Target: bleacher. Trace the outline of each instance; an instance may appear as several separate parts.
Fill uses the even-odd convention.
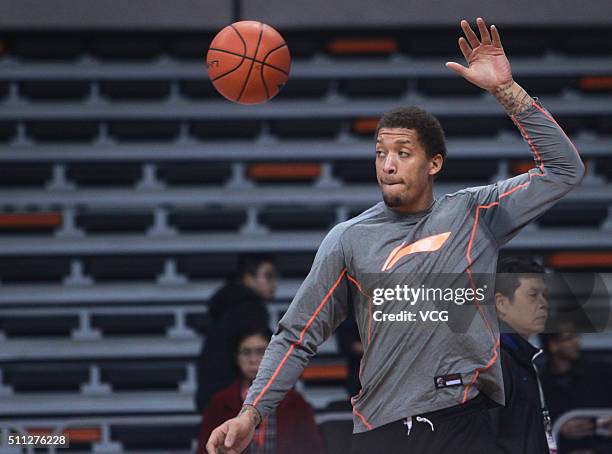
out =
[[[248,107],[231,104],[217,95],[207,78],[202,58],[213,34],[184,32],[0,32],[0,428],[19,427],[25,433],[70,432],[73,451],[118,452],[189,451],[197,434],[198,418],[194,413],[195,359],[208,327],[205,302],[224,279],[234,271],[238,254],[257,251],[273,254],[282,277],[276,300],[271,307],[273,323],[279,320],[306,273],[327,229],[381,200],[375,182],[372,138],[378,115],[396,105],[419,104],[439,117],[448,136],[449,159],[435,189],[439,195],[518,174],[532,165],[529,149],[495,100],[445,69],[443,62],[458,58],[455,29],[436,29],[437,40],[423,39],[421,30],[358,30],[290,31],[285,34],[293,59],[290,80],[277,98],[265,105]],[[503,253],[530,253],[557,270],[612,271],[612,33],[610,29],[544,29],[536,40],[519,28],[503,29],[503,39],[517,81],[539,98],[571,136],[589,169],[582,185],[508,244]],[[300,387],[317,412],[318,422],[347,421],[343,383],[347,369],[333,339],[326,342],[305,372]],[[584,338],[588,351],[611,350],[610,337]]]

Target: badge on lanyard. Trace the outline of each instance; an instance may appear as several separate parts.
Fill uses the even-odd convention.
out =
[[[542,409],[543,414],[545,433],[548,446],[550,454],[558,454],[557,445],[552,432],[552,426],[550,417],[547,408]]]

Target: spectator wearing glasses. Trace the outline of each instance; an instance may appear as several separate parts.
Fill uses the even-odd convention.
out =
[[[324,452],[321,438],[315,423],[313,410],[297,391],[291,390],[280,403],[277,409],[265,418],[259,426],[251,443],[244,453],[251,454],[320,454]],[[249,387],[254,379],[271,336],[271,331],[266,327],[252,327],[238,336],[233,343],[235,352],[233,358],[239,370],[239,377],[231,385],[215,394],[210,403],[203,413],[199,441],[198,454],[206,454],[205,444],[213,430],[224,421],[235,416],[240,410]]]
[[[232,357],[231,340],[252,325],[269,326],[269,312],[266,304],[274,298],[277,287],[277,272],[271,257],[264,255],[244,255],[239,258],[237,277],[229,281],[212,296],[209,305],[210,329],[203,342],[199,359],[197,364],[198,384],[196,395],[196,407],[199,412],[203,410],[214,393],[225,388],[236,379],[237,373]]]
[[[556,445],[552,438],[550,418],[548,413],[534,360],[543,352],[531,344],[528,339],[544,330],[548,315],[547,287],[543,267],[530,259],[513,257],[498,261],[497,274],[495,284],[495,302],[500,325],[501,358],[505,397],[505,406],[495,408],[490,411],[498,452],[512,454],[541,454],[556,453]]]

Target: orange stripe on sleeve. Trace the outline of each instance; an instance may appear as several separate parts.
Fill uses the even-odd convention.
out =
[[[260,400],[276,378],[287,360],[295,348],[302,343],[306,332],[310,327],[318,314],[322,309],[341,281],[347,271],[345,267],[335,282],[323,299],[301,332],[298,340],[292,344],[277,367],[275,371],[259,394],[253,402],[252,406],[256,406]]]

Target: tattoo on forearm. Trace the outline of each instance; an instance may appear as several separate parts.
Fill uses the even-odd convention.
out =
[[[254,425],[254,426],[258,426],[262,420],[261,416],[259,412],[253,405],[244,404],[239,413],[239,416],[245,414],[250,418]]]
[[[502,105],[509,115],[515,115],[529,108],[532,104],[533,100],[525,90],[513,81],[509,83],[499,87],[493,92],[494,95]]]

